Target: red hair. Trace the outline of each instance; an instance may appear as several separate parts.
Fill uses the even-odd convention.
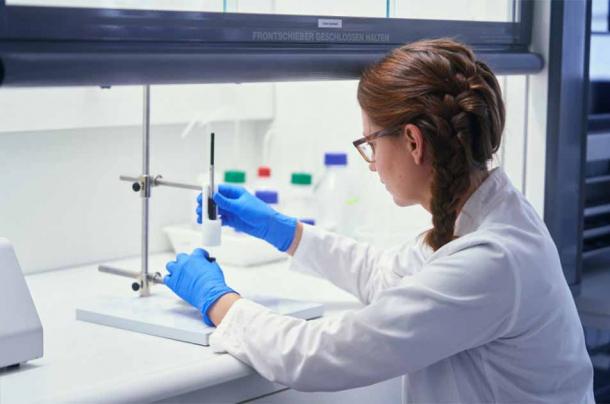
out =
[[[471,187],[471,173],[477,170],[487,171],[487,164],[499,147],[505,122],[505,110],[498,81],[487,65],[476,59],[472,50],[465,45],[450,39],[416,41],[396,49],[364,71],[358,86],[358,100],[361,107],[375,124],[383,128],[387,128],[411,123],[417,126],[422,133],[431,152],[433,173],[431,209],[434,227],[426,235],[426,242],[435,250],[454,239],[455,222],[461,198]]]

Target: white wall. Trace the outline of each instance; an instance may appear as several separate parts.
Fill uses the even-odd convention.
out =
[[[524,193],[539,215],[543,217],[544,211],[545,170],[546,164],[546,127],[548,103],[548,67],[545,61],[545,66],[541,72],[528,77],[526,119],[527,137],[525,147],[525,174]],[[532,42],[530,50],[541,55],[543,59],[548,62],[550,34],[550,0],[539,0],[534,3],[534,23],[532,29]]]
[[[101,128],[95,129],[0,134],[0,164],[3,173],[0,180],[3,196],[0,200],[0,233],[14,243],[19,260],[25,273],[136,254],[139,248],[140,199],[130,188],[130,184],[118,181],[120,174],[136,175],[140,173],[140,130],[136,128]],[[152,167],[171,166],[175,175],[188,179],[201,165],[190,149],[202,149],[200,140],[194,137],[185,142],[177,141],[176,130],[171,128],[156,128],[153,132],[153,152]],[[156,229],[164,223],[186,219],[189,203],[184,194],[171,190],[154,191],[152,206],[152,228]],[[151,246],[153,251],[166,248],[161,234],[156,231],[151,234]]]
[[[485,21],[505,22],[513,20],[513,0],[433,0],[421,1],[413,0],[409,1],[399,0],[394,0],[391,9],[391,16],[401,18],[435,19],[452,20]]]
[[[591,35],[590,50],[590,68],[589,72],[591,81],[606,81],[610,80],[610,69],[607,68],[610,66],[610,52],[607,51],[610,49],[610,35]]]
[[[592,10],[591,31],[609,31],[608,22],[609,4],[607,0],[592,0]],[[594,54],[593,50],[592,48],[591,56],[592,58]]]
[[[0,133],[0,187],[2,194],[0,201],[0,236],[6,237],[14,243],[24,272],[34,272],[140,254],[141,198],[131,190],[130,183],[119,181],[119,175],[138,176],[141,172],[141,128],[137,126],[109,126],[93,128],[43,130]],[[180,136],[187,124],[157,125],[151,129],[151,174],[161,174],[167,179],[197,184],[200,173],[207,169],[209,151],[206,134],[212,129],[218,133],[217,141],[218,173],[230,168],[245,169],[252,172],[259,162],[262,148],[262,139],[270,121],[249,120],[240,124],[241,135],[236,137],[234,122],[219,122],[207,127],[195,127],[186,139]],[[194,192],[164,187],[154,188],[151,200],[150,252],[169,250],[169,245],[161,229],[164,225],[194,221]],[[31,119],[44,119],[45,109],[31,109]],[[27,93],[21,93],[22,109],[30,108],[23,98]]]
[[[0,94],[0,132],[37,131],[46,131],[50,129],[82,129],[86,128],[132,126],[140,125],[142,120],[143,90],[142,86],[117,86],[107,89],[95,87],[3,88]],[[161,125],[192,122],[228,121],[237,118],[241,120],[272,119],[273,87],[267,83],[248,83],[239,85],[229,84],[158,85],[150,87],[151,125]],[[30,118],[35,114],[35,119]]]

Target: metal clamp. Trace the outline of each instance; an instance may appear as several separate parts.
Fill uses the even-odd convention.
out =
[[[153,181],[151,181],[152,177],[149,175],[141,175],[139,178],[139,182],[141,186],[140,193],[141,197],[146,198],[150,198],[151,194],[152,185]]]

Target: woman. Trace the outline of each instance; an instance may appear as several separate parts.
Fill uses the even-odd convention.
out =
[[[292,255],[295,262],[315,270],[340,287],[354,294],[366,305],[363,309],[311,322],[272,313],[264,307],[241,297],[226,285],[220,267],[201,249],[167,264],[166,285],[200,310],[206,323],[217,326],[210,343],[251,365],[266,378],[303,391],[338,390],[363,386],[403,375],[404,402],[507,402],[592,403],[592,369],[575,305],[565,280],[555,246],[542,220],[499,168],[488,172],[488,164],[500,145],[505,116],[499,84],[487,65],[477,60],[469,48],[449,39],[417,41],[395,50],[365,71],[358,86],[358,99],[362,109],[364,137],[354,143],[400,207],[419,203],[432,214],[433,228],[402,250],[382,251],[300,223],[273,210],[241,188],[222,185],[215,197],[224,224],[265,240]]]

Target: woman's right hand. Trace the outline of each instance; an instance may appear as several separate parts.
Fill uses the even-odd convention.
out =
[[[218,192],[214,194],[214,200],[219,208],[222,224],[266,241],[273,245],[279,250],[285,252],[292,245],[297,225],[297,219],[286,216],[278,212],[240,186],[220,184],[218,188]],[[198,204],[197,211],[199,224],[202,219],[202,194],[197,197]]]

